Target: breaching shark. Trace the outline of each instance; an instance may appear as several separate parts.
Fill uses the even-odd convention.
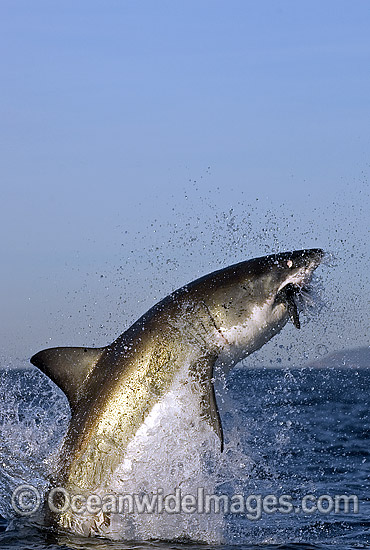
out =
[[[116,469],[124,458],[127,447],[155,406],[175,387],[190,387],[198,406],[199,414],[217,435],[223,447],[223,433],[213,385],[214,367],[228,369],[261,347],[282,329],[289,319],[299,328],[300,295],[307,289],[313,273],[325,255],[321,249],[307,249],[265,256],[238,263],[206,275],[177,290],[155,305],[111,344],[103,348],[61,347],[43,350],[32,357],[31,362],[54,381],[66,395],[69,401],[72,416],[62,451],[59,471],[54,482],[72,494],[91,494],[103,488],[109,489],[109,483]],[[55,517],[54,522],[62,528],[73,529],[73,516],[69,511]],[[90,525],[85,534],[92,534],[98,530]]]

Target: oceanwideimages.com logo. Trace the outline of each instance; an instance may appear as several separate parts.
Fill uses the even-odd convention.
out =
[[[299,502],[295,502],[290,494],[273,495],[251,494],[246,496],[242,494],[227,495],[223,494],[208,494],[204,488],[198,488],[197,494],[183,494],[178,487],[173,493],[166,494],[162,488],[147,494],[93,494],[89,495],[71,494],[63,487],[57,487],[50,490],[45,499],[46,506],[55,514],[63,514],[67,512],[82,515],[95,515],[100,513],[113,514],[196,514],[240,514],[251,520],[260,520],[263,514],[311,514],[315,513],[326,514],[355,514],[359,512],[359,501],[357,495],[322,495],[318,496],[311,494],[304,495]],[[11,499],[12,507],[17,514],[23,516],[31,516],[40,511],[43,504],[43,500],[38,489],[32,485],[26,484],[17,487],[13,492]]]

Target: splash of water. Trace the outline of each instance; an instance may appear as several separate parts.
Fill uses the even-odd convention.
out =
[[[164,496],[173,495],[180,489],[182,495],[197,495],[200,487],[207,496],[232,490],[234,480],[241,480],[241,465],[246,480],[251,462],[238,441],[240,434],[234,432],[222,455],[218,439],[213,432],[199,417],[192,392],[171,391],[140,428],[134,440],[129,446],[110,483],[109,492],[115,495],[151,495],[160,493]],[[0,425],[2,430],[1,449],[0,492],[2,496],[0,503],[0,514],[11,520],[15,515],[10,502],[10,495],[18,485],[29,483],[38,489],[43,499],[49,489],[49,477],[55,467],[61,445],[70,417],[69,408],[64,396],[52,382],[34,369],[11,369],[3,371],[1,381]],[[220,543],[223,538],[224,519],[223,514],[212,509],[209,513],[190,513],[183,511],[172,513],[157,511],[151,512],[117,513],[110,516],[109,526],[103,524],[98,530],[98,534],[116,540],[176,539]],[[78,520],[82,526],[86,519],[83,515],[78,518],[76,532],[81,535],[84,528],[78,529]]]

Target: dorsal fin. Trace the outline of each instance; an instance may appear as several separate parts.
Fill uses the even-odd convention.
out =
[[[30,361],[34,365],[47,375],[53,382],[55,382],[66,395],[73,411],[75,409],[81,394],[84,384],[100,358],[105,348],[62,347],[45,349],[39,352],[32,357]]]

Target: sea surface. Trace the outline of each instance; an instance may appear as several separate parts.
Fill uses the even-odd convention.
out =
[[[220,495],[249,497],[250,508],[242,513],[235,511],[215,513],[209,517],[209,528],[217,538],[198,542],[193,532],[194,516],[189,523],[188,539],[177,540],[177,526],[188,519],[181,516],[168,522],[163,513],[159,520],[168,540],[157,540],[155,529],[152,541],[115,541],[56,534],[46,529],[34,526],[31,519],[17,517],[11,505],[11,492],[21,483],[31,483],[41,490],[47,485],[47,469],[57,453],[69,420],[69,407],[63,394],[36,369],[1,369],[0,394],[0,425],[1,433],[0,456],[0,548],[13,550],[85,548],[108,549],[169,549],[218,548],[223,550],[240,549],[341,549],[370,548],[370,506],[369,497],[370,469],[370,423],[369,412],[370,390],[370,368],[327,368],[262,368],[256,369],[238,368],[231,372],[224,383],[218,385],[217,390],[225,436],[225,448],[221,458],[214,459],[209,471],[210,483]],[[288,513],[283,511],[257,513],[259,504],[268,495],[288,495],[294,505],[294,510]],[[338,495],[354,496],[358,502],[358,509],[325,510]],[[308,505],[320,503],[320,510],[302,512],[302,499],[309,494]]]

